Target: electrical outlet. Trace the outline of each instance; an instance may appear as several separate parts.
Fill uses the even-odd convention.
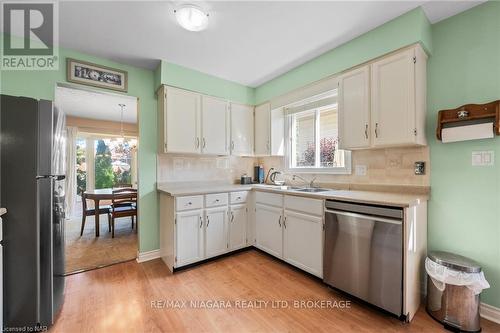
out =
[[[415,175],[425,175],[425,162],[423,161],[418,161],[414,163],[415,172],[414,170]]]
[[[174,170],[182,170],[184,167],[184,160],[182,159],[176,158],[173,160],[173,164]]]
[[[367,166],[365,165],[356,165],[355,168],[355,174],[358,176],[366,176],[367,172]]]

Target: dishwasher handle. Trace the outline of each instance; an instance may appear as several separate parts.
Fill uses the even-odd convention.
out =
[[[400,225],[402,224],[402,220],[397,219],[393,219],[376,216],[366,215],[357,213],[347,212],[335,210],[326,209],[324,213],[329,213],[341,215],[351,217],[365,219],[374,220],[372,221],[388,223]]]

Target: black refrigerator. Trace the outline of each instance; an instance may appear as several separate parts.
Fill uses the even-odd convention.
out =
[[[62,305],[64,288],[64,265],[65,151],[65,118],[63,113],[56,110],[51,101],[39,100],[23,97],[0,95],[0,207],[7,207],[7,213],[3,217],[3,293],[4,297],[3,314],[4,328],[38,329],[50,326]]]

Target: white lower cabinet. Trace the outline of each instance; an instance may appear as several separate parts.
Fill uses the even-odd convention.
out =
[[[255,216],[256,230],[256,242],[255,246],[264,251],[281,259],[283,252],[283,240],[282,221],[283,217],[282,215],[283,209],[280,207],[273,207],[257,203],[256,206]]]
[[[193,211],[181,212],[176,214],[176,266],[182,266],[202,260],[204,256],[203,245],[203,223],[202,210],[197,210]]]
[[[285,195],[286,196],[263,192],[256,192],[255,224],[256,232],[256,247],[318,277],[323,277],[322,267],[323,263],[323,200]]]
[[[283,259],[291,264],[319,277],[323,277],[323,218],[321,217],[304,214],[291,211],[285,210],[283,225],[284,229],[283,246]]]
[[[205,209],[205,258],[208,258],[223,254],[227,251],[227,225],[226,221],[227,215],[227,207],[218,207],[218,208]]]
[[[229,216],[229,234],[228,247],[230,251],[239,249],[245,247],[247,244],[247,229],[248,213],[247,206],[243,204],[244,205],[235,205],[230,207]]]
[[[173,269],[181,267],[224,254],[250,245],[247,241],[248,217],[247,201],[248,194],[245,190],[240,192],[222,193],[176,197],[161,195],[160,208],[161,221],[160,230],[160,250],[162,259]],[[230,197],[232,202],[238,204],[230,204]]]

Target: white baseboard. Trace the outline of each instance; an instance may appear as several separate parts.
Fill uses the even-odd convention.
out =
[[[495,307],[481,302],[480,307],[480,316],[483,318],[499,324],[500,324],[500,308]]]
[[[156,250],[149,251],[143,252],[138,252],[137,261],[139,263],[145,262],[148,261],[155,259],[160,258],[160,249],[158,249]]]

